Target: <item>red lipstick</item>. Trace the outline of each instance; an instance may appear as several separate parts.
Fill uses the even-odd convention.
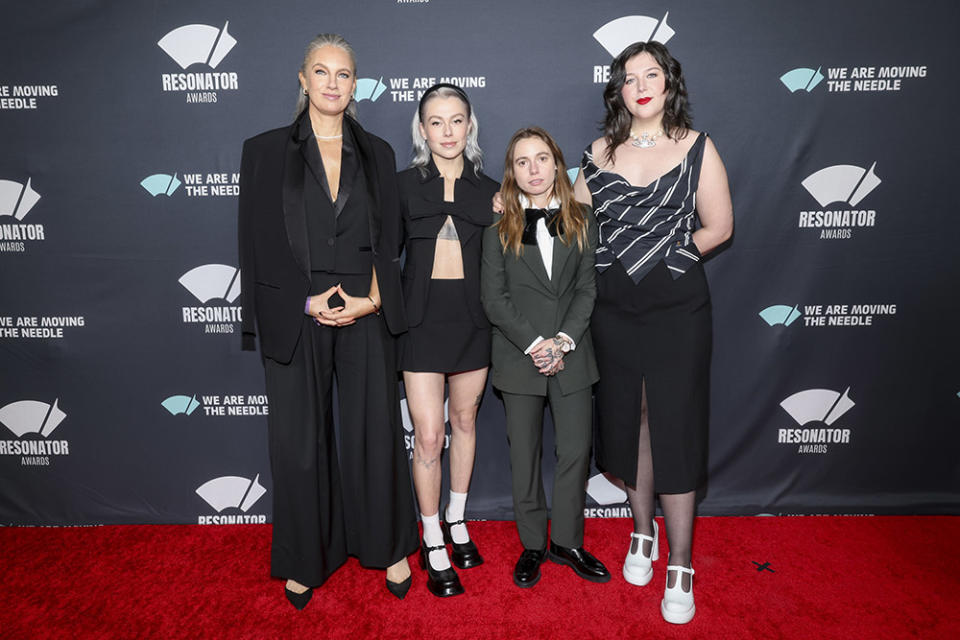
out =
[[[651,101],[653,99],[650,97],[644,97],[636,100],[637,103],[641,105],[645,105]]]

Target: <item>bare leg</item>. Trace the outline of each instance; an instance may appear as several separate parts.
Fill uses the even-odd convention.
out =
[[[625,487],[633,516],[635,533],[653,536],[653,519],[655,512],[654,479],[652,453],[649,428],[645,382],[642,389],[640,424],[640,432],[638,448],[636,488]],[[649,557],[651,553],[652,542],[644,540],[643,554]],[[637,553],[636,545],[641,541],[633,539],[631,553]]]
[[[426,547],[437,547],[428,554],[430,565],[436,570],[448,569],[450,564],[444,545],[438,517],[441,482],[441,457],[445,435],[445,427],[443,405],[444,374],[439,373],[403,371],[408,408],[414,424],[415,435],[413,469],[412,474],[423,525],[423,539]]]
[[[475,460],[476,440],[476,416],[485,389],[487,368],[463,372],[448,376],[449,390],[449,418],[452,434],[450,449],[451,494],[444,520],[449,523],[464,520],[465,505]],[[465,524],[450,525],[450,536],[455,543],[464,544],[471,541]]]
[[[413,464],[413,480],[421,513],[430,516],[438,513],[441,487],[441,465],[440,461],[444,442],[444,418],[443,405],[444,373],[409,372],[405,371],[403,375],[408,407],[414,425],[415,437]]]
[[[484,368],[448,376],[449,388],[449,400],[448,409],[452,432],[452,439],[450,449],[451,490],[460,493],[468,492],[474,465],[476,442],[476,422],[477,412],[486,386],[487,368]]]

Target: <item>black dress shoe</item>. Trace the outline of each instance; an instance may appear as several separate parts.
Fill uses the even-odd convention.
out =
[[[285,586],[285,595],[289,602],[298,610],[303,610],[312,597],[313,589],[309,588],[305,591],[301,593],[297,593],[292,591]]]
[[[441,525],[445,543],[452,545],[452,560],[454,565],[461,569],[468,569],[483,564],[484,560],[473,541],[469,540],[462,544],[454,542],[450,533],[450,527],[461,524],[465,524],[465,520],[461,520],[449,523],[441,521]]]
[[[534,586],[539,580],[541,576],[540,567],[544,560],[546,554],[546,550],[538,550],[524,549],[520,557],[515,566],[513,578],[515,584],[520,587],[527,588]]]
[[[399,599],[404,599],[409,590],[412,583],[412,575],[400,583],[391,582],[388,578],[385,582],[387,590],[393,595]]]
[[[611,575],[602,563],[581,547],[575,548],[567,548],[556,544],[551,541],[549,549],[549,557],[553,562],[570,566],[580,577],[593,582],[603,583],[611,580]]]
[[[445,546],[428,547],[422,541],[420,557],[421,566],[427,573],[428,578],[427,583],[428,590],[434,595],[438,597],[448,597],[463,594],[464,590],[455,571],[451,568],[440,570],[436,570],[430,565],[428,555],[431,551],[438,550],[445,550]]]

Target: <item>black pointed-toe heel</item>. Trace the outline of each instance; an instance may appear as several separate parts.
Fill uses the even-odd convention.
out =
[[[475,544],[471,539],[466,543],[460,544],[453,541],[450,532],[450,527],[460,524],[465,524],[465,520],[460,520],[448,523],[444,521],[441,524],[445,543],[450,544],[452,549],[452,561],[454,565],[461,569],[467,569],[481,565],[484,561]]]
[[[400,583],[391,582],[388,578],[385,582],[387,590],[393,595],[399,599],[403,600],[407,594],[412,583],[412,575]]]
[[[428,590],[434,595],[438,597],[448,597],[463,594],[464,590],[455,571],[451,568],[440,570],[436,570],[430,565],[428,556],[429,552],[436,550],[445,550],[445,546],[441,546],[427,547],[423,541],[421,545],[420,562],[421,566],[427,573],[428,578],[427,583]]]
[[[296,593],[285,587],[284,591],[287,599],[297,610],[303,610],[313,596],[313,589],[309,588],[305,591],[301,593]]]

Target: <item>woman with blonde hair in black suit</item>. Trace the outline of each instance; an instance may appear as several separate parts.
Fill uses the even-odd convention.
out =
[[[351,115],[357,70],[352,49],[339,34],[321,34],[309,44],[299,74],[298,114],[294,123],[250,138],[243,146],[239,208],[239,242],[243,299],[243,349],[253,349],[259,341],[269,401],[268,434],[273,485],[273,528],[271,574],[286,581],[286,597],[298,610],[306,606],[312,594],[352,554],[365,566],[386,569],[386,588],[402,599],[412,582],[406,557],[417,548],[417,536],[407,462],[403,445],[396,374],[394,335],[406,330],[399,269],[400,217],[393,151],[386,142],[364,130]],[[341,418],[338,443],[333,423],[334,375]]]

